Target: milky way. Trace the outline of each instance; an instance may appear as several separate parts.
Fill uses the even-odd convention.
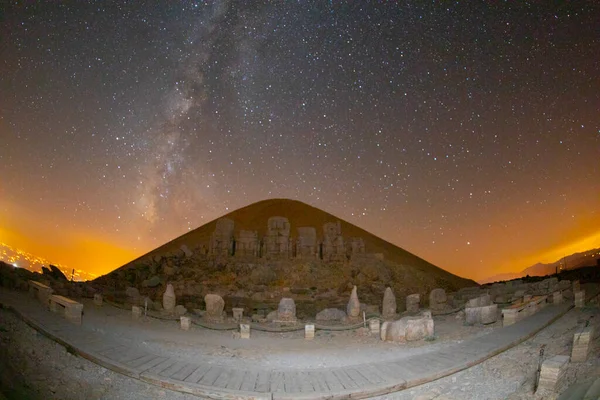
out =
[[[360,226],[452,272],[475,278],[524,267],[531,261],[546,261],[578,246],[600,247],[600,43],[597,30],[600,8],[593,0],[550,6],[529,2],[417,2],[399,3],[188,1],[181,3],[119,2],[7,5],[2,25],[0,55],[0,139],[0,212],[7,240],[27,242],[28,250],[72,264],[94,256],[78,257],[82,237],[129,251],[89,266],[103,273],[183,233],[250,202],[275,197],[294,198],[323,209]]]

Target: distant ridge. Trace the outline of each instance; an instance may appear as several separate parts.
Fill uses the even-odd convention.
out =
[[[501,281],[505,281],[522,278],[528,276],[542,276],[551,275],[562,270],[570,270],[597,265],[600,259],[600,248],[596,248],[581,252],[571,254],[551,263],[544,264],[539,262],[526,268],[519,272],[499,274],[478,281],[478,283],[483,284]]]

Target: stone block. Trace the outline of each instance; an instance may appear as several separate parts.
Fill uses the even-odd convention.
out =
[[[94,305],[98,306],[102,306],[103,304],[103,298],[102,294],[100,294],[96,293],[95,295],[94,293],[94,301],[93,299]]]
[[[314,339],[315,335],[315,325],[313,324],[306,324],[305,327],[305,339],[310,340]]]
[[[243,317],[243,313],[244,309],[242,308],[232,308],[232,312],[234,321],[239,322],[241,322]]]
[[[481,308],[479,307],[467,307],[469,308],[465,308],[465,324],[470,325],[472,325],[480,323],[481,319]]]
[[[572,282],[572,289],[574,293],[580,291],[580,284],[579,280],[576,280]]]
[[[138,306],[132,306],[132,318],[135,320],[139,319],[141,317],[142,313],[142,308]]]
[[[250,325],[248,324],[240,324],[240,338],[243,339],[249,339],[250,337]]]
[[[491,297],[491,296],[487,294],[468,300],[466,304],[466,307],[478,307],[487,306],[492,304]]]
[[[580,308],[585,306],[585,292],[584,290],[581,290],[574,292],[574,298],[575,306]]]
[[[380,321],[377,319],[371,319],[369,322],[369,329],[371,334],[380,334]]]
[[[65,318],[71,322],[78,324],[82,323],[83,304],[77,302],[71,299],[58,295],[50,295],[48,300],[50,311],[59,313],[62,312]]]
[[[485,325],[488,324],[495,323],[498,319],[498,307],[495,303],[491,305],[481,307],[481,323]]]
[[[181,316],[180,319],[181,329],[186,331],[190,329],[191,325],[191,318],[189,317]]]
[[[574,334],[572,351],[571,356],[571,362],[585,362],[587,359],[593,338],[594,331],[593,327],[589,326]]]
[[[560,291],[557,291],[553,292],[553,304],[556,305],[561,304],[563,301],[562,293]]]
[[[552,392],[559,391],[562,384],[563,379],[569,360],[568,356],[557,355],[544,361],[541,368],[538,385],[538,391],[547,391]]]
[[[503,326],[509,326],[517,322],[519,318],[519,310],[517,309],[512,309],[508,308],[510,309],[502,309],[503,322]]]

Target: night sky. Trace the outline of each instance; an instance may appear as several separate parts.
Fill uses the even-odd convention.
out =
[[[576,251],[600,246],[600,2],[580,1],[548,6],[547,2],[367,2],[244,1],[170,2],[18,2],[3,6],[0,39],[0,240],[63,264],[102,274],[180,235],[230,211],[269,197],[293,198],[335,214],[454,273],[476,279],[502,272],[521,270],[537,261],[550,262]]]

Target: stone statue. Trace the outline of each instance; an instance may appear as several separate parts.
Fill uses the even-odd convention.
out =
[[[392,319],[395,317],[397,309],[396,299],[394,294],[391,288],[387,287],[384,293],[382,308],[382,314],[384,319]]]
[[[358,287],[354,286],[348,303],[347,306],[347,314],[349,318],[353,319],[357,319],[360,315],[360,303],[357,294],[357,288]]]
[[[164,294],[163,295],[163,307],[165,311],[169,312],[173,312],[175,308],[176,304],[176,297],[174,291],[174,289],[172,284],[167,284],[167,286]]]
[[[204,299],[205,300],[206,308],[205,319],[214,322],[223,322],[223,312],[225,303],[223,299],[220,295],[216,294],[207,294]]]

